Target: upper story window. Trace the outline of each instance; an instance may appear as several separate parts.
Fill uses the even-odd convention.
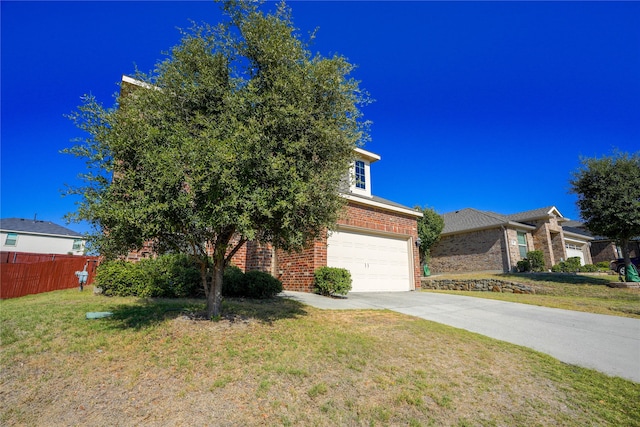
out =
[[[348,190],[351,194],[369,197],[371,197],[372,182],[370,168],[371,163],[380,160],[380,156],[374,153],[359,148],[355,148],[355,160],[351,163],[348,176],[345,181],[349,184]]]
[[[355,184],[356,188],[365,189],[366,189],[366,179],[365,164],[363,161],[359,160],[355,162]]]
[[[74,239],[72,249],[74,251],[78,251],[82,250],[82,240],[80,239]]]
[[[6,246],[16,246],[17,244],[18,234],[16,233],[8,233],[4,244]]]

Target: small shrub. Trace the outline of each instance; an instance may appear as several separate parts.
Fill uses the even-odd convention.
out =
[[[146,298],[153,297],[173,298],[196,297],[202,295],[202,288],[199,271],[192,261],[187,255],[171,254],[160,256],[155,259],[145,259],[136,264],[119,260],[102,263],[97,269],[95,285],[102,288],[104,294],[110,296],[134,296]]]
[[[272,298],[283,290],[282,282],[268,273],[260,271],[249,271],[244,274],[243,283],[244,284],[243,289],[244,296],[248,298],[261,299],[265,299]]]
[[[583,272],[598,272],[599,270],[597,266],[592,264],[587,264],[585,265],[580,267],[580,271]]]
[[[535,251],[531,251],[527,253],[527,257],[517,262],[517,272],[540,272],[544,271],[545,267],[544,259],[544,255],[542,251],[537,250]]]
[[[570,257],[565,261],[558,264],[552,266],[552,272],[577,272],[582,271],[581,261],[580,257]]]
[[[167,254],[154,259],[149,259],[143,260],[140,264],[151,280],[151,293],[153,297],[176,298],[181,298],[202,296],[204,292],[201,281],[200,273],[193,260],[188,255],[180,254]]]
[[[527,258],[530,264],[530,271],[537,272],[541,272],[545,270],[544,253],[539,250],[535,250],[527,253]]]
[[[147,283],[144,273],[140,267],[132,263],[118,260],[101,263],[98,267],[96,272],[95,285],[103,289],[103,294],[109,296],[148,296]]]
[[[327,296],[338,294],[339,295],[345,295],[352,289],[352,279],[349,271],[343,268],[325,267],[320,267],[314,271],[314,284],[316,293]]]
[[[517,271],[520,272],[527,272],[531,271],[531,265],[528,259],[526,258],[517,262]]]
[[[242,291],[244,284],[244,273],[239,267],[232,265],[226,267],[223,274],[222,295],[230,297],[238,297],[243,296]]]

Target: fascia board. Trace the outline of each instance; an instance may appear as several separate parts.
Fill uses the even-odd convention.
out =
[[[503,227],[519,230],[532,231],[536,229],[536,227],[512,221],[509,221],[504,223],[477,227],[445,233],[441,233],[441,236],[451,236],[473,232],[493,229],[497,229]]]
[[[372,152],[371,152],[358,147],[354,149],[355,154],[356,153],[364,159],[370,162],[371,163],[373,163],[381,159],[381,156]]]
[[[62,234],[44,233],[33,232],[20,230],[16,230],[2,229],[0,232],[5,233],[15,233],[21,235],[30,235],[37,236],[54,237],[58,238],[77,239],[81,239],[86,240],[84,236],[80,235],[66,235]]]
[[[594,240],[594,237],[588,236],[581,234],[573,233],[563,230],[564,240],[566,241],[587,242]]]

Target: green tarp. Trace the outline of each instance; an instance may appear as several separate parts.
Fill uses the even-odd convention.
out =
[[[633,264],[631,264],[625,268],[625,276],[626,282],[640,282],[640,277],[638,273],[638,272]]]

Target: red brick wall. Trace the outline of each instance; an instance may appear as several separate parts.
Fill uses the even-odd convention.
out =
[[[281,251],[277,251],[277,276],[282,282],[285,289],[294,291],[313,292],[313,273],[316,268],[326,266],[327,260],[326,236],[322,239],[314,241],[313,245],[301,252],[288,253]],[[387,233],[391,233],[412,237],[414,243],[417,239],[417,222],[416,217],[373,207],[350,202],[347,206],[344,213],[338,221],[338,225],[353,227]],[[420,270],[418,248],[413,244],[414,285],[416,289],[420,287]]]
[[[270,245],[263,245],[253,242],[246,242],[232,258],[231,263],[244,271],[253,270],[259,270],[271,273],[282,282],[285,289],[294,291],[313,292],[313,274],[316,269],[327,265],[327,254],[326,235],[324,237],[315,241],[307,248],[299,252],[287,252],[280,250],[274,251]],[[414,243],[417,239],[417,220],[415,216],[407,215],[365,205],[349,202],[344,213],[338,221],[340,225],[412,237]],[[420,286],[420,269],[418,249],[413,244],[414,285],[417,290]],[[132,252],[128,259],[135,259],[140,255]],[[230,248],[234,247],[238,240],[234,238],[230,244]]]
[[[284,289],[294,291],[313,292],[314,270],[320,267],[326,266],[327,254],[326,237],[316,240],[307,248],[299,252],[287,252],[280,250],[276,250],[276,272],[275,276],[282,281]]]

